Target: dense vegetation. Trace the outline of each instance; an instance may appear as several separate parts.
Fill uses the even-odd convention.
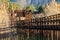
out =
[[[25,8],[28,10],[32,10],[30,11],[34,12],[35,8],[33,4],[31,4]]]
[[[9,10],[10,11],[11,10],[15,10],[20,9],[21,5],[14,2],[12,2],[9,0],[3,0],[2,4],[3,2],[6,6],[8,11]]]
[[[42,6],[38,6],[37,9],[40,13],[44,12],[43,7]]]
[[[23,7],[19,4],[14,2],[9,1],[11,0],[5,0],[7,1],[4,0],[3,1],[6,5],[6,6],[9,11],[12,10],[21,10],[19,9]],[[36,7],[32,4],[28,5],[26,8],[25,6],[26,9],[24,10],[31,10],[32,12],[32,13],[36,10],[41,13],[41,12],[45,12],[44,11],[42,6],[37,6],[37,8],[34,8]]]

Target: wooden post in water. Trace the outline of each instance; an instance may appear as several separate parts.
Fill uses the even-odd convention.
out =
[[[49,35],[50,35],[50,31],[48,30],[48,40],[50,40],[50,36]]]
[[[58,37],[59,31],[57,31],[57,40],[58,40]]]
[[[51,31],[51,35],[52,39],[53,40],[53,31]]]

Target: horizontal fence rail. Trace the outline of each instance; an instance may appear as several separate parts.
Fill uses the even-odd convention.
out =
[[[56,14],[58,15],[54,15],[45,17],[32,19],[30,21],[22,20],[24,21],[20,20],[16,22],[17,26],[17,28],[23,28],[30,29],[34,29],[47,30],[60,30],[60,14]]]

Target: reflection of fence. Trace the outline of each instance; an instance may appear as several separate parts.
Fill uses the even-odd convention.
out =
[[[17,40],[18,38],[16,28],[8,27],[4,28],[0,28],[0,40]]]
[[[22,31],[18,32],[20,33],[19,37],[20,35],[20,40],[60,40],[60,31],[47,30],[43,30],[31,29],[21,29],[25,31],[20,32]]]

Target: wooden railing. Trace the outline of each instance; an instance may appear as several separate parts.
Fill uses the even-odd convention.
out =
[[[58,15],[54,15],[45,17],[32,19],[28,21],[24,20],[23,21],[21,20],[17,21],[17,20],[12,22],[10,25],[12,26],[5,28],[1,28],[0,31],[0,40],[60,40],[60,14],[56,14]]]
[[[32,19],[30,21],[22,20],[24,21],[20,20],[18,21],[17,24],[17,28],[22,28],[35,29],[46,30],[50,29],[48,30],[60,30],[60,14],[56,14],[58,15],[53,15],[44,17]]]

